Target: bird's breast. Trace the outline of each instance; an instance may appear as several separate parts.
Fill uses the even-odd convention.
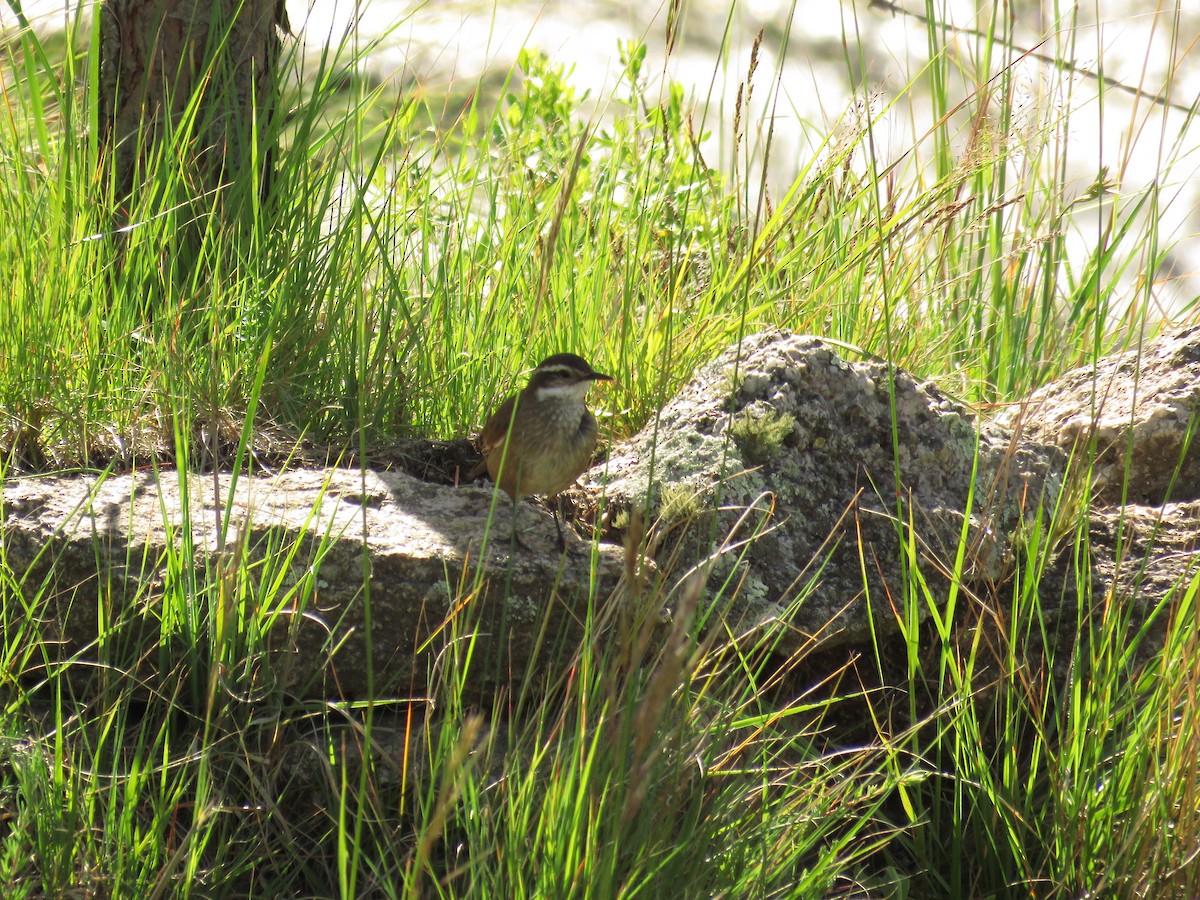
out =
[[[543,402],[537,414],[523,421],[519,436],[514,430],[513,442],[498,478],[499,485],[512,496],[523,496],[531,494],[554,495],[573,483],[588,466],[597,441],[598,427],[595,419],[582,403]]]

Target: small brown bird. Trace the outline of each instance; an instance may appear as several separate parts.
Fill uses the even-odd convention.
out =
[[[612,381],[610,376],[595,371],[587,361],[572,353],[559,353],[544,359],[532,373],[524,390],[508,397],[486,422],[481,435],[483,459],[467,476],[472,480],[486,471],[514,501],[514,539],[516,539],[515,507],[520,497],[537,493],[554,500],[553,510],[561,549],[566,546],[558,514],[557,495],[576,480],[588,466],[597,441],[598,425],[586,405],[586,396],[592,381]]]

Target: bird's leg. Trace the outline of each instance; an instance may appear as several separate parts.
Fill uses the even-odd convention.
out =
[[[558,534],[558,544],[560,552],[565,552],[566,548],[565,538],[561,522],[561,494],[556,494],[553,499],[552,511]]]
[[[518,526],[519,498],[514,497],[512,504],[511,529],[510,542],[510,553],[515,552],[515,548],[519,547],[527,552],[535,552],[520,537]]]

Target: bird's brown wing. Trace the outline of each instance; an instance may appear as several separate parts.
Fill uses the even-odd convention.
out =
[[[483,459],[470,470],[467,479],[472,480],[481,476],[488,471],[488,459],[492,453],[501,448],[508,434],[517,394],[508,397],[500,407],[489,417],[480,434],[480,442]]]

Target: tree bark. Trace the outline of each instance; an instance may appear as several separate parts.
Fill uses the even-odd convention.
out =
[[[106,152],[110,154],[116,197],[125,198],[141,184],[150,152],[170,140],[197,197],[256,173],[260,193],[269,189],[274,130],[270,126],[276,95],[276,65],[287,24],[283,0],[104,0],[100,8],[99,122]]]

